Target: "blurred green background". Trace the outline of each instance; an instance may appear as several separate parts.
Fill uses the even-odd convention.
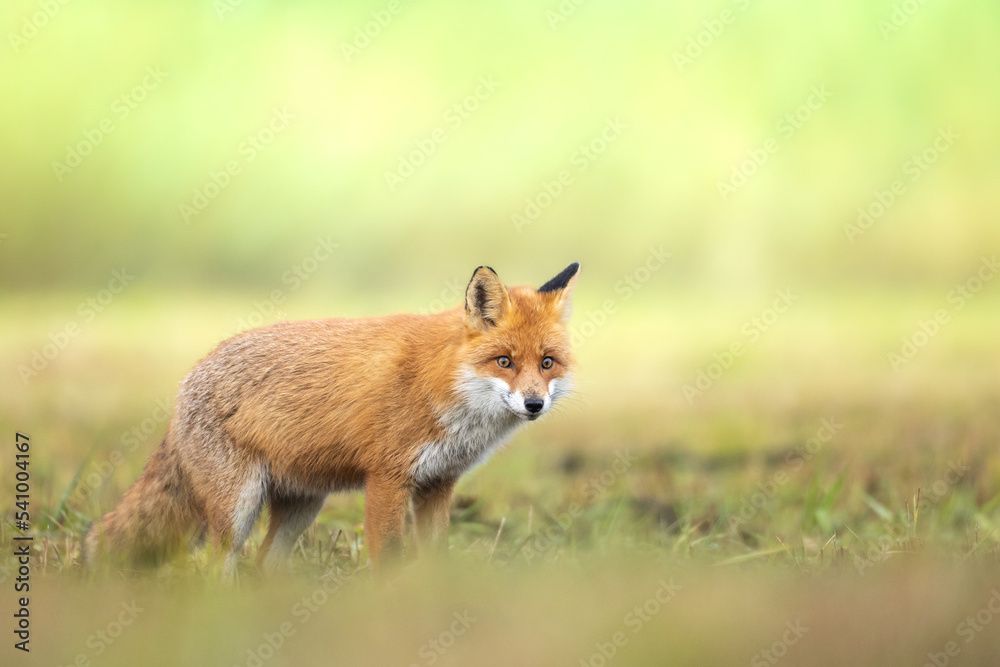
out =
[[[434,291],[440,283],[487,261],[515,280],[540,282],[571,259],[582,260],[591,290],[613,282],[642,259],[648,244],[663,244],[675,257],[652,288],[664,297],[680,288],[708,286],[729,292],[792,282],[813,288],[943,287],[972,268],[986,248],[997,247],[998,114],[996,30],[1000,9],[995,3],[928,3],[884,40],[880,23],[891,18],[894,3],[585,3],[551,28],[559,3],[512,2],[459,8],[444,2],[400,2],[394,15],[385,3],[238,3],[228,12],[220,2],[68,3],[24,42],[9,43],[40,10],[37,2],[7,2],[1,18],[7,37],[0,83],[6,93],[0,138],[4,244],[0,276],[12,289],[96,289],[119,264],[134,270],[141,290],[268,288],[310,249],[316,236],[331,234],[342,250],[309,288],[332,292]],[[895,178],[904,178],[908,190],[869,233],[849,244],[843,228]],[[510,218],[564,168],[575,182],[519,234]],[[725,202],[716,185],[770,136],[781,148]],[[915,184],[902,175],[904,161],[932,145],[939,128],[951,127],[959,138]],[[243,171],[187,224],[178,209],[233,159]],[[439,126],[448,136],[393,192],[384,176]],[[599,135],[607,119],[619,118],[627,129],[582,173],[570,162],[573,153]],[[114,129],[61,180],[52,166],[108,118]],[[787,139],[776,124],[807,101],[814,87],[824,87],[831,96]],[[481,76],[498,83],[456,128],[444,115],[475,92]],[[294,117],[251,157],[240,145],[267,127],[277,108]],[[369,23],[385,17],[365,48],[344,54]],[[676,60],[694,47],[703,53],[680,67]],[[163,72],[160,82],[146,77],[147,67]],[[154,85],[126,100],[145,80]]]
[[[338,3],[236,0],[119,3],[16,0],[0,7],[0,157],[0,429],[32,433],[34,490],[44,521],[46,573],[70,570],[78,531],[118,499],[160,439],[177,384],[195,361],[236,331],[276,320],[434,311],[457,305],[473,267],[489,263],[507,283],[540,285],[572,261],[582,262],[572,326],[579,364],[577,396],[459,486],[471,504],[456,514],[452,548],[474,563],[513,562],[545,514],[550,520],[623,450],[638,453],[638,466],[599,495],[575,530],[561,535],[549,559],[579,567],[540,594],[511,572],[512,592],[486,589],[478,609],[513,609],[522,595],[552,596],[551,617],[562,618],[558,649],[540,647],[529,665],[590,651],[621,619],[602,621],[597,589],[575,590],[591,574],[614,590],[643,592],[673,558],[704,564],[776,560],[779,572],[815,571],[868,553],[894,521],[917,529],[905,503],[941,478],[953,459],[974,465],[922,518],[921,536],[953,559],[1000,552],[1000,469],[995,456],[1000,400],[1000,299],[994,259],[1000,246],[1000,87],[1000,5],[986,1],[797,3],[748,0],[659,4],[600,0],[456,4],[430,0]],[[831,416],[844,427],[751,524],[735,531],[730,520],[742,502]],[[768,627],[744,626],[721,661],[745,661],[811,599],[812,578],[767,591],[754,569],[753,589],[779,603]],[[712,593],[669,614],[705,631],[724,612],[740,624],[742,570],[720,582],[710,570],[695,575]],[[959,576],[947,609],[925,625],[904,621],[912,639],[946,637],[995,568]],[[332,498],[319,524],[358,532],[359,497]],[[231,660],[262,631],[257,627],[224,650],[208,635],[186,643],[187,654]],[[674,652],[696,663],[705,646],[665,640],[629,658],[634,665]],[[833,664],[838,624],[828,619],[817,634],[829,635],[802,664]],[[54,619],[60,596],[83,601],[88,593],[52,580],[45,618]],[[920,569],[892,573],[916,588],[935,577]],[[90,631],[86,621],[59,625],[78,645]],[[468,650],[483,659],[502,638],[491,635]],[[888,578],[879,599],[899,605],[896,580]],[[435,593],[421,589],[406,594],[415,610]],[[580,606],[594,610],[583,630],[573,624]],[[126,454],[107,476],[99,471],[116,451]],[[161,608],[184,607],[185,588]],[[5,456],[3,493],[13,489]],[[899,616],[882,630],[904,632]],[[470,584],[443,596],[461,600]],[[527,583],[547,575],[527,567]],[[324,545],[318,527],[306,543]],[[909,538],[896,551],[919,550]]]

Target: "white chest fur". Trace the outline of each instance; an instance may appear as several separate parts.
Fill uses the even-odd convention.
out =
[[[512,435],[523,421],[505,407],[503,395],[511,391],[504,381],[494,378],[483,378],[467,373],[458,384],[459,403],[441,417],[441,423],[446,435],[441,440],[428,443],[423,446],[412,469],[412,476],[417,485],[431,484],[438,481],[455,479],[471,468],[486,460],[494,450]]]

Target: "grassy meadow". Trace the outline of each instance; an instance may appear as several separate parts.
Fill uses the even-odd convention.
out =
[[[52,3],[17,0],[0,9],[3,110],[0,139],[0,429],[6,442],[0,465],[2,665],[585,665],[993,665],[1000,649],[1000,344],[998,90],[1000,8],[988,2],[702,3],[517,2],[459,7],[440,1],[349,2]],[[265,578],[251,564],[265,525],[250,538],[235,587],[223,584],[214,556],[200,548],[152,573],[86,571],[78,563],[81,532],[120,498],[162,437],[180,379],[213,345],[243,329],[279,320],[434,311],[457,306],[473,268],[489,263],[507,283],[541,285],[573,260],[582,262],[571,325],[578,365],[576,394],[460,481],[446,561],[411,558],[387,586],[374,582],[367,568],[361,494],[333,495],[300,542],[288,574]],[[15,649],[19,530],[15,514],[17,433],[30,435],[30,654]]]

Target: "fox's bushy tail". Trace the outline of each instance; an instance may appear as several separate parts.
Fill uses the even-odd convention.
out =
[[[83,546],[83,561],[89,567],[105,557],[111,561],[139,566],[155,566],[186,546],[187,541],[198,524],[199,513],[189,481],[180,465],[179,456],[170,444],[169,432],[154,453],[137,481],[130,487],[116,507],[88,529]]]

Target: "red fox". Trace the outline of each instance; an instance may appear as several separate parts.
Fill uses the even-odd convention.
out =
[[[223,572],[232,576],[240,553],[266,502],[271,520],[257,560],[268,571],[282,565],[331,492],[365,489],[364,535],[373,569],[400,550],[405,517],[412,500],[418,544],[446,546],[451,495],[459,476],[491,455],[521,424],[538,418],[571,389],[573,362],[566,325],[579,264],[573,263],[537,290],[524,286],[506,288],[491,267],[477,267],[468,285],[464,307],[433,315],[400,315],[376,318],[279,322],[226,339],[194,367],[183,380],[167,432],[142,473],[117,506],[89,529],[84,542],[84,560],[92,563],[100,553],[131,564],[155,564],[207,531],[226,553]]]

